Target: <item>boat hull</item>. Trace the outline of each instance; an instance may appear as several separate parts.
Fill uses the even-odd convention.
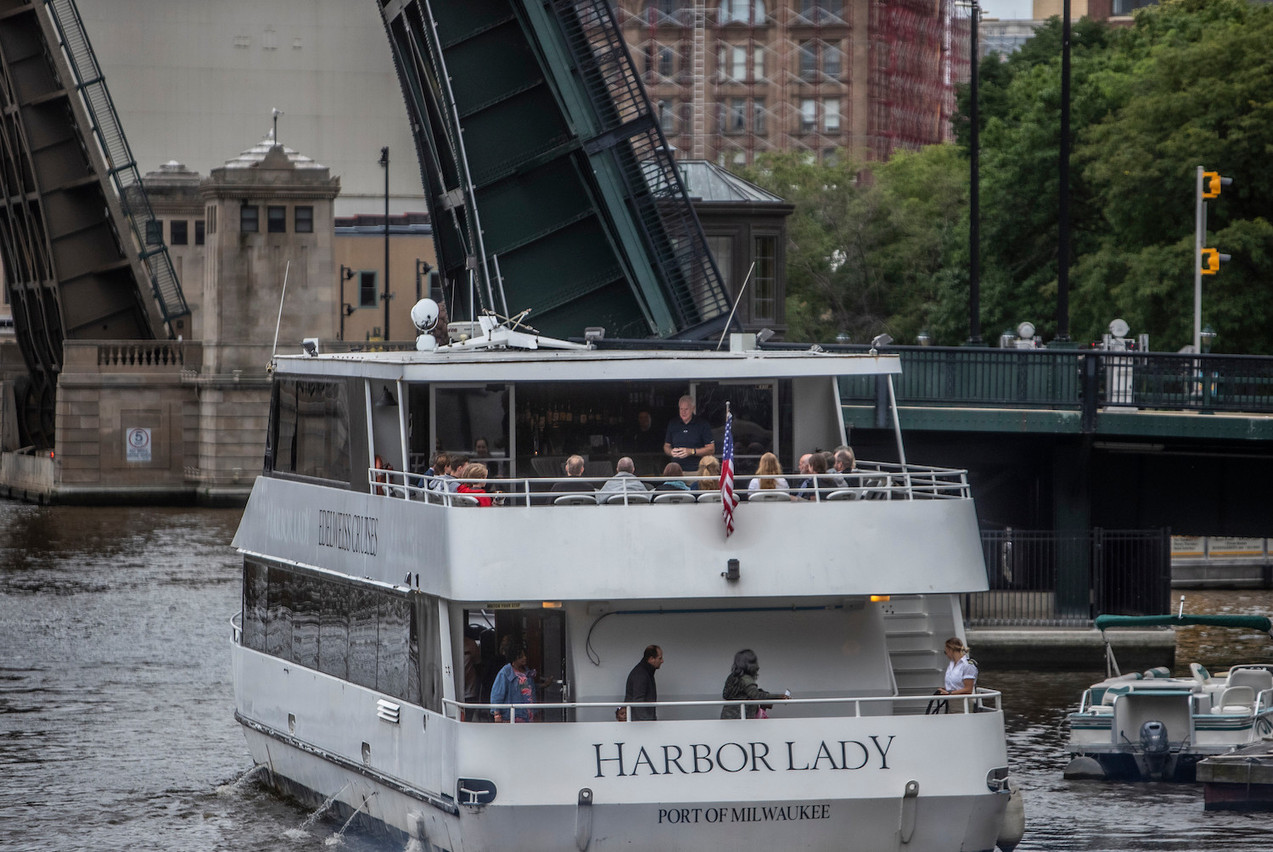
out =
[[[328,807],[342,822],[353,817],[365,830],[401,841],[416,840],[426,849],[453,852],[506,849],[669,850],[801,848],[811,850],[843,850],[849,836],[855,849],[886,849],[901,846],[903,825],[911,832],[904,848],[918,852],[954,852],[958,850],[993,850],[1008,799],[1007,793],[919,796],[909,801],[901,795],[846,799],[723,801],[704,800],[674,804],[649,802],[460,806],[454,815],[374,778],[248,728],[247,738],[254,760],[268,767],[266,781],[280,793],[315,808],[331,800]],[[955,826],[967,827],[964,836],[951,835]]]

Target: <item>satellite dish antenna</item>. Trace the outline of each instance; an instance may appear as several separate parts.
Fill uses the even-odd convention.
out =
[[[1018,338],[1028,340],[1032,340],[1035,334],[1035,326],[1026,320],[1018,325],[1016,332]]]
[[[440,310],[438,304],[430,298],[423,298],[414,305],[410,312],[411,319],[418,333],[416,344],[417,351],[432,351],[437,345],[432,333],[438,322],[440,315]]]
[[[1120,318],[1115,318],[1109,325],[1109,332],[1116,338],[1125,338],[1129,332],[1130,328],[1127,322]]]

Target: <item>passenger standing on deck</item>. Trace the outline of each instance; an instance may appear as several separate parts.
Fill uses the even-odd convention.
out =
[[[715,446],[710,426],[701,418],[695,416],[695,405],[692,397],[686,395],[681,397],[678,404],[679,418],[670,422],[665,433],[664,453],[680,463],[684,471],[693,472],[698,469],[700,457],[714,453]]]
[[[661,647],[657,645],[650,645],[645,648],[642,659],[631,671],[627,679],[624,698],[625,704],[629,702],[657,702],[657,689],[655,681],[655,672],[662,666],[664,657]],[[635,721],[656,721],[656,707],[633,707],[631,718]]]
[[[527,722],[533,720],[533,710],[516,705],[535,704],[535,689],[533,676],[527,668],[527,652],[525,647],[521,646],[510,652],[513,659],[497,673],[491,690],[490,703],[494,705],[504,705],[493,710],[493,719],[497,722],[505,721],[511,712],[516,714],[516,722]]]
[[[726,680],[722,693],[722,699],[729,701],[785,700],[791,696],[788,694],[770,693],[760,688],[756,681],[758,670],[758,657],[752,649],[743,649],[735,654],[732,669]],[[772,707],[771,703],[766,705],[744,705],[746,710],[746,718],[756,718]],[[739,704],[728,704],[723,707],[721,713],[721,719],[740,719]]]
[[[976,680],[978,676],[978,669],[969,657],[970,650],[960,638],[953,637],[945,641],[944,652],[949,661],[945,674],[944,687],[939,694],[951,695],[972,694],[975,690]]]

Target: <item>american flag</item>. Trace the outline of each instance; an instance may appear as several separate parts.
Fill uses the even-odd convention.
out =
[[[733,464],[734,450],[732,434],[732,415],[727,402],[727,415],[724,433],[720,484],[726,539],[734,531],[733,512],[738,502],[738,498],[734,490],[734,473]]]

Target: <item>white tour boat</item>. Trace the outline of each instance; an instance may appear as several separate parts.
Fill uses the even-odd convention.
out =
[[[1273,667],[1268,664],[1233,665],[1228,671],[1214,676],[1198,663],[1190,663],[1190,677],[1175,677],[1164,667],[1124,674],[1120,672],[1107,639],[1108,677],[1085,690],[1077,710],[1069,714],[1071,760],[1063,773],[1068,779],[1155,780],[1194,781],[1197,762],[1211,756],[1225,754],[1273,735]],[[1180,615],[1134,616],[1100,615],[1095,622],[1097,629],[1201,625],[1261,631],[1273,635],[1273,623],[1267,617],[1236,615]]]
[[[936,852],[994,849],[1011,795],[1000,694],[982,687],[939,716],[925,713],[945,668],[944,639],[963,635],[959,595],[988,588],[974,509],[964,470],[864,462],[848,475],[821,477],[813,500],[741,501],[727,537],[719,486],[623,491],[600,505],[592,488],[629,455],[646,485],[658,487],[666,458],[642,439],[643,426],[676,417],[679,396],[691,394],[722,447],[725,403],[730,403],[738,492],[745,495],[759,453],[773,451],[789,465],[803,451],[845,443],[839,381],[892,382],[897,356],[757,350],[753,336],[734,335],[724,352],[554,342],[486,317],[457,342],[428,351],[309,354],[276,358],[266,461],[234,541],[244,563],[242,612],[234,618],[232,657],[236,713],[267,783],[314,806],[323,802],[430,850],[557,849],[897,849]],[[737,650],[750,648],[759,656],[759,684],[791,699],[772,702],[767,718],[722,718],[722,689]],[[481,440],[489,473],[486,496],[431,489],[425,475],[431,450],[472,450]],[[517,647],[527,649],[536,704],[495,722],[486,685]],[[655,720],[619,721],[626,679],[650,643],[663,648]],[[588,456],[585,479],[563,479],[561,460],[573,452]]]

